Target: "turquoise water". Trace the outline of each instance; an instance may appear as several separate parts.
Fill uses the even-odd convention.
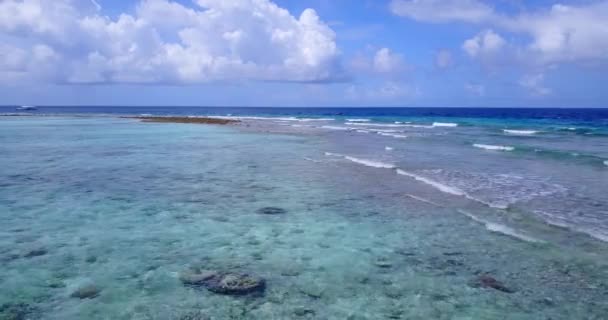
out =
[[[608,168],[601,163],[608,152],[603,138],[564,133],[555,139],[552,133],[529,136],[508,135],[494,127],[383,127],[397,132],[379,132],[408,138],[382,135],[369,126],[344,124],[343,120],[319,123],[254,120],[246,126],[217,126],[145,123],[110,117],[65,117],[3,117],[0,121],[0,212],[4,227],[0,231],[0,320],[21,313],[28,319],[604,319],[608,311],[608,244],[599,240],[605,233]],[[178,276],[190,267],[252,274],[266,279],[265,294],[234,297],[182,285]],[[71,296],[74,290],[88,284],[95,285],[99,294],[87,300]],[[493,276],[512,292],[477,285],[480,275]],[[475,148],[473,144],[514,146],[512,153]],[[259,208],[279,207],[287,211],[281,215],[262,215]],[[539,147],[560,153],[556,155],[535,151]],[[355,127],[362,132],[335,129],[330,127]],[[588,157],[564,156],[572,151]]]

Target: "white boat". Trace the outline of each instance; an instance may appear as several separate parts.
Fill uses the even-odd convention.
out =
[[[18,107],[17,106],[16,110],[21,111],[31,111],[36,110],[38,109],[34,106],[24,106],[26,105]]]

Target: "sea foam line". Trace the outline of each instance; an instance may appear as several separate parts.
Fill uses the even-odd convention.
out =
[[[458,188],[449,186],[428,178],[407,171],[400,169],[396,169],[397,174],[398,174],[410,177],[417,181],[422,182],[431,186],[442,192],[450,194],[457,196],[461,196],[466,198],[472,201],[477,202],[492,208],[504,210],[508,208],[508,205],[497,204],[485,201],[472,196]]]
[[[501,151],[512,151],[516,148],[509,146],[492,145],[482,144],[473,144],[474,147],[488,150]]]
[[[417,181],[422,182],[431,186],[437,189],[442,192],[458,196],[466,196],[466,193],[457,188],[451,187],[440,183],[435,181],[401,169],[396,169],[397,174],[407,176],[412,178]]]
[[[459,125],[456,123],[447,123],[439,122],[435,122],[431,125],[434,127],[456,127]]]
[[[347,131],[352,130],[351,128],[345,127],[335,126],[323,125],[325,126],[321,126],[321,128],[332,130]]]
[[[367,166],[372,167],[378,168],[393,169],[395,168],[395,165],[382,162],[364,159],[352,157],[350,156],[344,156],[344,158],[353,162]]]
[[[346,121],[351,122],[369,122],[372,120],[368,119],[346,119]]]
[[[401,139],[409,137],[407,135],[397,134],[381,132],[377,132],[378,135],[391,137],[396,138],[401,138]]]
[[[404,125],[393,124],[389,124],[371,123],[350,123],[349,125],[363,126],[370,127],[404,127]]]
[[[588,228],[577,226],[567,222],[563,219],[554,216],[544,211],[538,210],[533,211],[538,215],[540,215],[542,220],[546,223],[553,226],[575,232],[584,234],[593,238],[604,242],[608,242],[608,233],[606,232],[591,230]]]
[[[537,133],[538,133],[538,131],[532,130],[516,130],[504,129],[503,132],[507,134],[516,135],[533,135]]]
[[[325,152],[325,155],[330,156],[341,157],[352,162],[363,165],[376,168],[391,169],[397,168],[395,166],[395,165],[378,161],[359,158],[354,157],[335,153],[327,152]]]
[[[486,229],[492,232],[498,233],[512,237],[521,240],[532,243],[545,243],[545,241],[529,236],[518,231],[510,227],[500,224],[488,221],[478,217],[466,211],[460,209],[457,211],[468,217],[474,221],[481,224],[485,226]]]
[[[328,156],[340,157],[358,164],[376,168],[391,169],[396,169],[397,174],[409,177],[415,180],[429,185],[442,192],[457,196],[461,196],[489,207],[503,210],[508,208],[508,205],[495,204],[476,198],[457,188],[449,186],[428,178],[398,168],[393,164],[386,163],[373,160],[364,159],[336,153],[326,152],[324,154]]]
[[[284,121],[294,121],[301,122],[322,121],[332,121],[336,119],[332,118],[307,118],[285,117],[272,117],[250,116],[207,116],[210,118],[224,119],[245,120],[261,120]]]
[[[437,203],[427,199],[417,196],[410,194],[406,194],[406,196],[416,200],[422,202],[433,205],[439,207],[443,207],[443,206]]]

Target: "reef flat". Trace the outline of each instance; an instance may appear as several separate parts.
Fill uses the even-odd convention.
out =
[[[144,122],[174,123],[199,124],[209,124],[222,125],[235,124],[240,122],[239,120],[229,119],[225,119],[206,117],[189,117],[167,116],[132,116],[123,118],[131,118],[138,119]]]

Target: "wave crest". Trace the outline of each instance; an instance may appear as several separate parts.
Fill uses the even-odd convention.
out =
[[[538,131],[532,130],[516,130],[504,129],[503,132],[507,134],[514,135],[533,135],[537,133],[538,133]]]
[[[474,147],[483,149],[487,150],[502,151],[512,151],[516,148],[509,146],[494,145],[480,144],[473,144]]]

